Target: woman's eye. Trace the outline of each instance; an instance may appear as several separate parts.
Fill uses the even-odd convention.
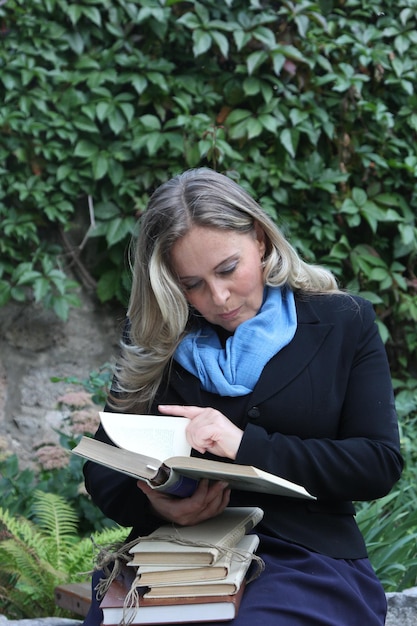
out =
[[[236,269],[237,268],[237,264],[234,264],[234,265],[227,267],[223,269],[219,272],[220,274],[225,275],[233,273]]]
[[[199,280],[198,282],[190,284],[183,284],[183,290],[187,292],[197,288],[200,284],[201,284]]]

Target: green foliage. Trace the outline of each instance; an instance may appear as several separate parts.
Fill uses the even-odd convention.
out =
[[[417,553],[416,549],[417,533],[417,512],[413,504],[415,497],[411,498],[408,489],[404,487],[393,491],[387,497],[368,503],[362,503],[358,510],[357,521],[366,540],[369,556],[373,566],[386,591],[399,591],[415,586],[417,578]]]
[[[6,508],[0,508],[0,559],[1,563],[0,584],[0,611],[14,619],[30,618],[57,615],[67,615],[64,611],[56,607],[54,601],[54,589],[57,584],[79,580],[94,567],[94,553],[90,539],[79,540],[76,513],[62,496],[36,491],[34,497],[32,512],[32,519],[14,516]],[[105,531],[95,537],[95,543],[103,546],[121,541],[126,537],[127,530],[119,527]]]
[[[78,531],[81,536],[85,536],[94,531],[100,531],[107,527],[114,526],[112,522],[103,516],[99,510],[92,502],[82,487],[83,479],[82,467],[83,463],[82,459],[70,454],[69,452],[75,445],[79,439],[63,435],[61,435],[61,444],[64,449],[68,450],[68,464],[63,467],[36,470],[27,468],[21,470],[17,455],[12,455],[0,460],[0,490],[2,494],[2,505],[10,514],[28,516],[33,506],[35,490],[49,493],[60,494],[76,512],[78,521]]]
[[[0,53],[0,200],[0,303],[32,297],[52,308],[64,319],[74,301],[74,282],[64,274],[71,264],[104,301],[115,298],[125,302],[129,284],[125,251],[151,191],[170,176],[189,167],[207,165],[236,177],[265,207],[308,261],[324,263],[335,271],[343,285],[372,299],[380,316],[380,326],[396,370],[415,368],[417,306],[415,264],[417,246],[415,177],[417,170],[416,143],[417,15],[413,0],[346,0],[311,0],[205,2],[78,0],[75,4],[56,0],[35,0],[28,11],[25,0],[10,0],[0,7],[3,43]]]
[[[51,382],[61,382],[63,381],[69,384],[80,386],[91,395],[91,399],[93,403],[99,406],[103,406],[107,400],[108,394],[113,376],[113,365],[110,363],[106,363],[97,370],[92,371],[85,380],[77,377],[64,377],[66,378],[52,377]]]
[[[2,494],[2,506],[6,509],[13,515],[15,514],[28,515],[32,504],[33,494],[36,484],[34,472],[28,468],[21,470],[19,466],[19,461],[17,455],[11,455],[0,459],[0,490]]]
[[[386,591],[400,591],[416,585],[417,579],[417,513],[415,504],[417,500],[417,381],[409,378],[406,383],[394,379],[394,386],[396,390],[396,407],[400,422],[400,433],[402,453],[405,461],[405,467],[401,480],[389,495],[377,501],[357,503],[357,521],[365,539],[372,564]]]
[[[21,469],[17,455],[10,455],[0,459],[0,491],[2,495],[2,506],[14,515],[28,516],[33,506],[35,490],[59,494],[64,497],[67,503],[77,512],[78,526],[78,531],[81,536],[85,536],[94,531],[100,531],[115,524],[105,517],[93,503],[83,487],[83,459],[69,453],[80,439],[81,434],[74,431],[73,412],[70,406],[68,420],[70,433],[58,432],[60,446],[67,454],[67,463],[56,466],[52,465],[46,467],[41,463],[38,469]],[[87,379],[79,379],[75,377],[57,378],[51,379],[57,382],[62,380],[87,392],[89,399],[93,404],[93,412],[96,413],[105,404],[112,377],[112,367],[110,363],[105,363],[100,369],[91,372]]]

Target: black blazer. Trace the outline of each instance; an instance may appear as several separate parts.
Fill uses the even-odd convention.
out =
[[[401,475],[402,463],[393,393],[385,349],[379,335],[372,306],[366,300],[346,295],[296,296],[298,326],[294,339],[266,365],[252,393],[240,399],[225,398],[202,391],[198,380],[175,362],[169,376],[161,385],[152,412],[157,412],[157,403],[214,406],[245,431],[235,462],[252,465],[303,485],[319,499],[315,502],[240,491],[232,491],[231,505],[256,505],[264,509],[264,518],[256,531],[295,542],[316,551],[338,558],[358,558],[366,556],[366,548],[355,521],[352,500],[371,500],[387,494]],[[131,537],[149,533],[161,523],[150,513],[147,500],[132,479],[87,461],[84,469],[87,490],[106,515],[123,525],[133,526]],[[109,441],[100,427],[95,437]]]

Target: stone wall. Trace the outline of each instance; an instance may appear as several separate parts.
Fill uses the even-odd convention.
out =
[[[31,464],[33,447],[42,441],[58,439],[54,429],[59,429],[66,414],[59,406],[57,399],[72,387],[65,382],[51,383],[51,377],[76,377],[80,379],[88,378],[91,371],[97,370],[106,362],[112,362],[117,354],[121,326],[124,318],[124,311],[100,305],[84,295],[81,308],[72,310],[68,322],[62,322],[50,311],[46,311],[35,305],[8,304],[0,309],[0,426],[1,446],[18,455],[22,465]]]
[[[387,593],[388,610],[386,626],[417,626],[417,587],[413,587],[401,593]]]

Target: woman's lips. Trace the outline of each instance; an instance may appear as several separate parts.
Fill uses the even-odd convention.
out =
[[[239,308],[232,310],[232,311],[220,314],[219,315],[220,318],[225,321],[228,320],[235,318],[239,313],[240,309],[240,306]]]

